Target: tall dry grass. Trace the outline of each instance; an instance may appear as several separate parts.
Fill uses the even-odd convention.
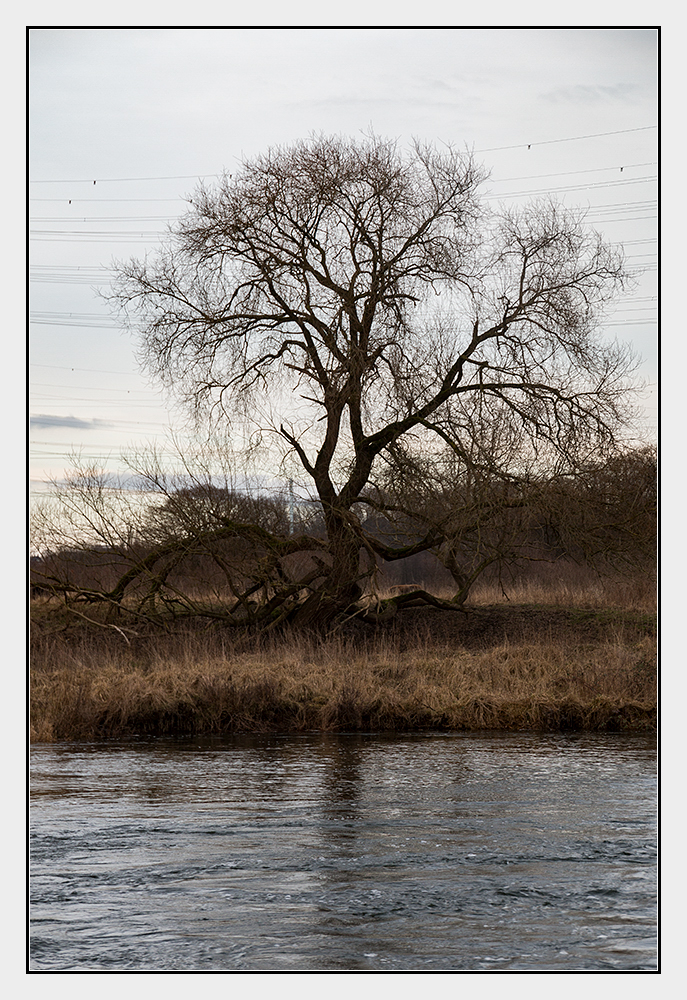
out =
[[[498,604],[529,605],[536,604],[560,607],[607,609],[621,609],[640,612],[655,612],[657,607],[657,583],[655,567],[649,565],[632,573],[619,573],[610,568],[605,572],[600,572],[589,566],[564,559],[556,561],[541,560],[525,564],[511,574],[505,571],[500,577],[496,571],[486,573],[474,584],[467,603],[476,607]],[[437,565],[432,571],[419,576],[414,582],[435,596],[450,600],[456,591],[448,573]],[[379,575],[381,597],[392,596],[399,588],[399,583],[406,589],[410,581],[395,579],[389,569]]]
[[[644,571],[626,575],[614,573],[600,574],[588,567],[568,562],[563,564],[555,563],[545,563],[538,566],[536,573],[524,574],[512,581],[499,582],[494,580],[477,584],[471,595],[471,605],[480,606],[506,602],[516,604],[537,604],[561,607],[612,609],[652,613],[657,611],[657,585],[655,569],[649,567]]]
[[[654,641],[649,637],[617,635],[595,643],[566,644],[549,640],[516,644],[503,642],[491,649],[438,648],[420,644],[409,650],[390,640],[377,641],[364,650],[338,638],[322,643],[283,640],[248,648],[215,632],[188,631],[173,635],[157,635],[146,642],[129,644],[117,634],[45,632],[35,639],[31,676],[31,737],[36,741],[91,739],[129,734],[265,732],[344,729],[373,730],[434,728],[536,730],[567,729],[651,729],[655,726],[656,694]]]
[[[443,638],[438,621],[417,634],[375,633],[361,642],[339,636],[319,643],[302,636],[263,641],[200,625],[142,630],[134,619],[130,628],[82,620],[51,599],[35,601],[31,664],[31,738],[37,741],[84,739],[143,733],[203,733],[345,729],[652,729],[656,718],[656,654],[649,620],[655,624],[656,590],[652,573],[603,577],[571,563],[540,564],[513,581],[485,580],[476,587],[469,602],[478,609],[490,608],[513,627],[488,632],[470,645],[466,625]],[[452,596],[435,578],[417,582],[438,596]],[[523,606],[536,607],[534,628],[521,625]],[[567,621],[562,633],[545,609],[555,609]]]

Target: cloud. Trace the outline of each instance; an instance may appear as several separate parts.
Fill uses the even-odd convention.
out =
[[[65,416],[45,414],[39,414],[30,416],[30,428],[68,428],[84,430],[91,430],[107,428],[112,426],[109,422],[98,419],[92,419],[88,420],[69,416]]]
[[[542,94],[543,99],[555,103],[595,104],[611,102],[617,102],[628,103],[632,100],[637,89],[635,85],[631,84],[620,83],[612,86],[594,85],[573,85],[560,87]]]

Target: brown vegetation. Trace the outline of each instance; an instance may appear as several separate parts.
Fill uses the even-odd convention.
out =
[[[467,615],[448,615],[432,608],[409,609],[388,623],[374,627],[355,621],[325,641],[294,634],[271,638],[240,636],[213,623],[175,624],[168,630],[120,617],[117,625],[75,615],[59,603],[42,599],[35,602],[31,683],[31,734],[34,741],[89,739],[136,734],[182,734],[325,730],[460,729],[558,730],[563,729],[650,730],[656,725],[656,683],[654,591],[649,581],[586,584],[578,577],[576,591],[562,574],[559,594],[549,588],[547,604],[515,604],[487,591]]]

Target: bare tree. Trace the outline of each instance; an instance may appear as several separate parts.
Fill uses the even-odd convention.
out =
[[[200,187],[190,199],[190,208],[153,259],[120,264],[113,300],[140,338],[143,365],[200,416],[211,414],[251,440],[270,429],[284,459],[298,464],[321,508],[327,543],[316,545],[321,574],[302,578],[301,598],[290,607],[288,620],[305,625],[326,625],[343,612],[352,613],[376,561],[443,545],[450,564],[450,537],[437,518],[427,519],[427,532],[410,546],[386,545],[366,531],[360,517],[361,503],[384,505],[383,470],[398,467],[400,455],[419,476],[418,447],[428,456],[448,448],[455,465],[476,474],[474,430],[488,437],[490,421],[507,417],[511,435],[517,430],[517,453],[508,470],[511,485],[520,468],[543,468],[553,455],[558,465],[611,448],[626,418],[633,363],[627,351],[599,336],[604,307],[627,281],[622,255],[586,226],[583,218],[547,201],[520,210],[490,212],[478,199],[485,175],[469,154],[415,143],[408,155],[374,135],[358,141],[317,137],[259,156],[211,188]],[[293,580],[284,599],[293,601]]]
[[[528,462],[507,414],[495,412],[488,439],[470,422],[470,446],[458,451],[457,444],[436,454],[416,447],[396,454],[363,501],[373,513],[365,525],[372,538],[382,538],[380,549],[388,560],[402,555],[416,541],[434,536],[436,543],[430,550],[450,573],[456,588],[454,603],[465,603],[473,585],[488,568],[504,583],[535,562],[574,561],[602,573],[651,573],[655,567],[657,538],[656,453],[652,446],[618,449],[610,455],[588,456],[586,462],[557,461],[554,453],[545,461]]]
[[[53,482],[53,491],[36,504],[32,513],[32,540],[37,553],[31,565],[32,594],[59,594],[72,610],[91,604],[104,605],[117,613],[125,606],[131,615],[149,620],[171,615],[199,615],[247,624],[274,625],[292,607],[303,584],[324,571],[317,557],[325,542],[310,535],[291,533],[284,497],[257,492],[243,477],[240,488],[226,467],[226,452],[218,456],[207,443],[192,455],[185,449],[177,455],[177,471],[170,471],[155,449],[145,448],[128,456],[129,474],[115,477],[74,457],[66,480]]]
[[[655,447],[646,445],[630,449],[622,449],[608,457],[593,458],[570,474],[552,477],[543,484],[536,512],[536,523],[547,544],[575,560],[594,566],[608,566],[646,573],[655,570],[657,553],[657,455]]]
[[[459,400],[460,411],[455,404],[450,415],[451,434],[425,431],[419,440],[400,442],[384,454],[385,467],[374,477],[362,502],[384,518],[395,538],[395,546],[387,542],[379,547],[380,554],[388,561],[404,551],[398,540],[404,538],[406,545],[433,538],[432,552],[450,573],[457,589],[452,602],[463,605],[475,581],[491,566],[506,567],[519,562],[530,545],[532,526],[537,523],[543,489],[549,484],[553,473],[550,462],[544,464],[523,441],[519,417],[509,408],[496,401],[488,408],[488,421],[485,425],[480,396]],[[440,447],[432,449],[432,437],[438,437]]]

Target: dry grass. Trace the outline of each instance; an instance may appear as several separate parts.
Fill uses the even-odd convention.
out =
[[[513,643],[505,640],[490,648],[462,649],[455,644],[401,643],[388,636],[369,641],[364,648],[340,638],[317,644],[304,639],[243,647],[216,630],[151,635],[128,643],[119,632],[70,627],[54,632],[42,626],[34,639],[31,691],[31,734],[34,741],[89,739],[130,734],[300,731],[336,729],[373,730],[437,728],[534,730],[569,729],[652,729],[656,722],[655,642],[650,636],[619,630],[600,641],[557,642],[550,639]]]
[[[515,578],[481,578],[470,591],[469,606],[476,607],[503,604],[523,605],[538,604],[558,607],[607,609],[618,608],[628,611],[657,612],[657,585],[655,569],[649,566],[644,571],[626,575],[610,572],[601,575],[589,567],[562,560],[557,562],[542,562],[533,564]],[[443,599],[450,600],[455,592],[447,574],[440,575],[437,571],[431,578],[417,580],[417,585]],[[390,597],[402,590],[410,589],[410,585],[400,586],[382,582],[380,598]]]
[[[471,604],[479,606],[507,602],[515,604],[543,604],[560,607],[608,609],[613,608],[628,611],[657,612],[657,590],[655,573],[649,571],[626,577],[614,575],[600,577],[587,568],[568,564],[562,573],[555,564],[549,564],[539,568],[536,576],[518,580],[502,589],[497,583],[477,584],[471,597]]]
[[[650,571],[632,578],[596,575],[572,564],[536,564],[536,572],[506,585],[506,594],[496,581],[480,583],[471,597],[472,615],[417,609],[402,612],[390,627],[354,630],[318,643],[303,636],[259,641],[201,622],[167,631],[120,618],[117,625],[90,623],[70,614],[57,601],[41,599],[33,602],[31,677],[31,736],[34,741],[89,739],[129,734],[294,731],[337,729],[371,730],[428,728],[538,730],[575,729],[654,729],[656,720],[655,583]],[[440,580],[417,581],[441,597]]]

